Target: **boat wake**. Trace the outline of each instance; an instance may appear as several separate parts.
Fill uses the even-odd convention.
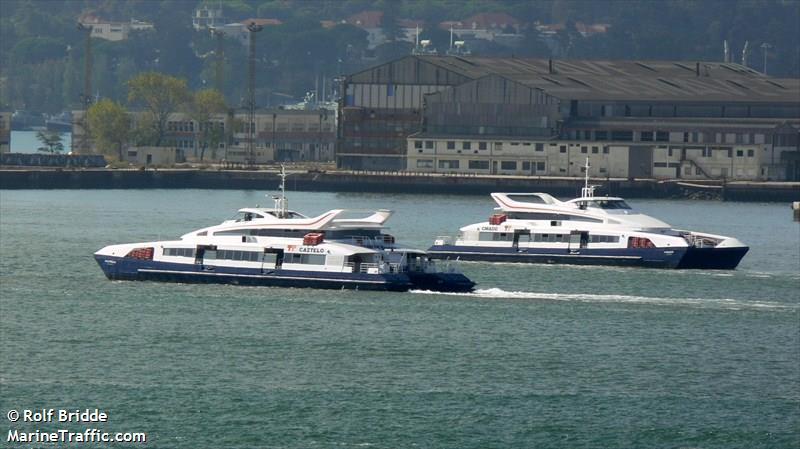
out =
[[[412,290],[411,293],[420,294],[442,295],[494,299],[528,299],[558,301],[596,303],[618,303],[675,306],[689,306],[705,308],[721,308],[733,310],[797,310],[800,306],[776,301],[763,300],[753,301],[725,298],[684,298],[654,297],[631,295],[605,294],[571,293],[553,293],[518,291],[508,291],[498,288],[491,288],[487,289],[479,289],[470,293],[444,293],[425,290]]]

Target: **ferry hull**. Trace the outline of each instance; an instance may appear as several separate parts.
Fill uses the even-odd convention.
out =
[[[513,248],[486,247],[453,245],[433,245],[427,252],[431,258],[471,261],[559,264],[590,265],[623,266],[658,268],[677,268],[687,248],[665,248],[613,249],[596,250],[590,249],[584,249],[571,251],[563,249],[536,249],[519,251]]]
[[[187,264],[181,264],[98,255],[94,257],[109,280],[132,280],[189,283],[207,283],[304,288],[369,290],[386,291],[407,291],[414,286],[406,275],[394,273],[378,274],[319,272],[287,270],[267,270]]]
[[[687,253],[681,260],[677,268],[684,269],[735,269],[749,250],[749,247],[702,248],[693,247],[688,249]]]
[[[408,275],[413,285],[413,289],[434,291],[441,292],[473,292],[475,283],[464,275],[459,273],[419,273],[409,272]]]

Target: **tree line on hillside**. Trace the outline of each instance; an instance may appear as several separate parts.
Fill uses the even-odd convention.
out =
[[[349,73],[411,53],[411,43],[397,40],[399,19],[415,19],[426,23],[420,38],[432,40],[442,51],[449,42],[449,32],[436,26],[444,20],[461,20],[482,12],[505,12],[525,24],[519,32],[524,35],[515,49],[488,42],[472,51],[474,55],[554,58],[722,60],[724,39],[732,46],[734,62],[739,62],[745,40],[753,50],[748,64],[761,71],[764,58],[760,44],[771,44],[766,57],[769,75],[800,78],[800,2],[789,0],[667,0],[658,2],[618,0],[426,0],[213,0],[208,6],[222,5],[229,22],[258,16],[279,19],[283,24],[265,27],[257,36],[256,81],[257,105],[270,106],[298,99],[325,79],[328,86],[337,75]],[[90,0],[63,2],[43,2],[35,0],[2,0],[0,8],[0,88],[0,107],[53,113],[80,107],[84,75],[84,35],[75,27],[79,16],[88,12],[109,20],[127,21],[133,18],[152,22],[155,30],[132,32],[127,40],[113,42],[92,38],[93,54],[92,86],[93,95],[121,102],[127,97],[128,81],[142,71],[156,71],[185,79],[190,90],[215,87],[216,40],[207,30],[195,31],[191,23],[192,12],[205,1],[145,0]],[[246,47],[228,35],[223,41],[225,61],[222,92],[229,104],[240,107],[246,94],[248,65]],[[340,22],[353,14],[371,10],[384,12],[382,27],[390,40],[369,52],[366,30]],[[530,23],[564,23],[547,46]],[[585,37],[576,29],[577,22],[610,24],[607,32]],[[323,28],[320,20],[333,20],[337,25]]]

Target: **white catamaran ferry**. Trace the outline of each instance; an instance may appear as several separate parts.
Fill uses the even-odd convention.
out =
[[[585,183],[581,197],[563,202],[545,193],[491,193],[498,206],[488,221],[463,227],[455,241],[449,237],[438,237],[427,253],[434,258],[500,262],[545,263],[634,266],[667,268],[735,269],[749,248],[736,238],[674,229],[665,222],[633,210],[621,197],[594,197],[594,187],[588,181],[589,164],[587,158]]]
[[[353,211],[339,209],[326,212],[316,217],[309,217],[288,209],[288,201],[285,196],[285,173],[281,170],[281,195],[275,198],[275,208],[246,208],[239,210],[237,216],[218,225],[196,230],[182,236],[179,240],[149,242],[106,246],[94,255],[108,279],[145,280],[202,283],[221,283],[293,287],[336,288],[404,291],[412,289],[452,292],[471,292],[475,284],[450,264],[444,263],[442,269],[422,251],[398,247],[393,236],[383,232],[385,222],[391,215],[392,211],[380,210],[360,218],[347,218]]]

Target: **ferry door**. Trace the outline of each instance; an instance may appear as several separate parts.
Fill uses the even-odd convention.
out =
[[[589,239],[589,232],[585,231],[571,231],[569,238],[569,253],[578,253],[580,249],[584,249],[587,248]]]
[[[206,256],[206,252],[217,251],[217,245],[197,245],[195,253],[195,264],[202,267],[204,264],[204,260]]]
[[[261,268],[262,274],[275,269],[281,269],[284,257],[284,249],[264,248],[264,252],[262,256],[262,264]]]
[[[516,251],[520,251],[519,246],[520,240],[524,243],[530,243],[530,230],[526,229],[519,230],[518,229],[514,231],[512,246]]]

